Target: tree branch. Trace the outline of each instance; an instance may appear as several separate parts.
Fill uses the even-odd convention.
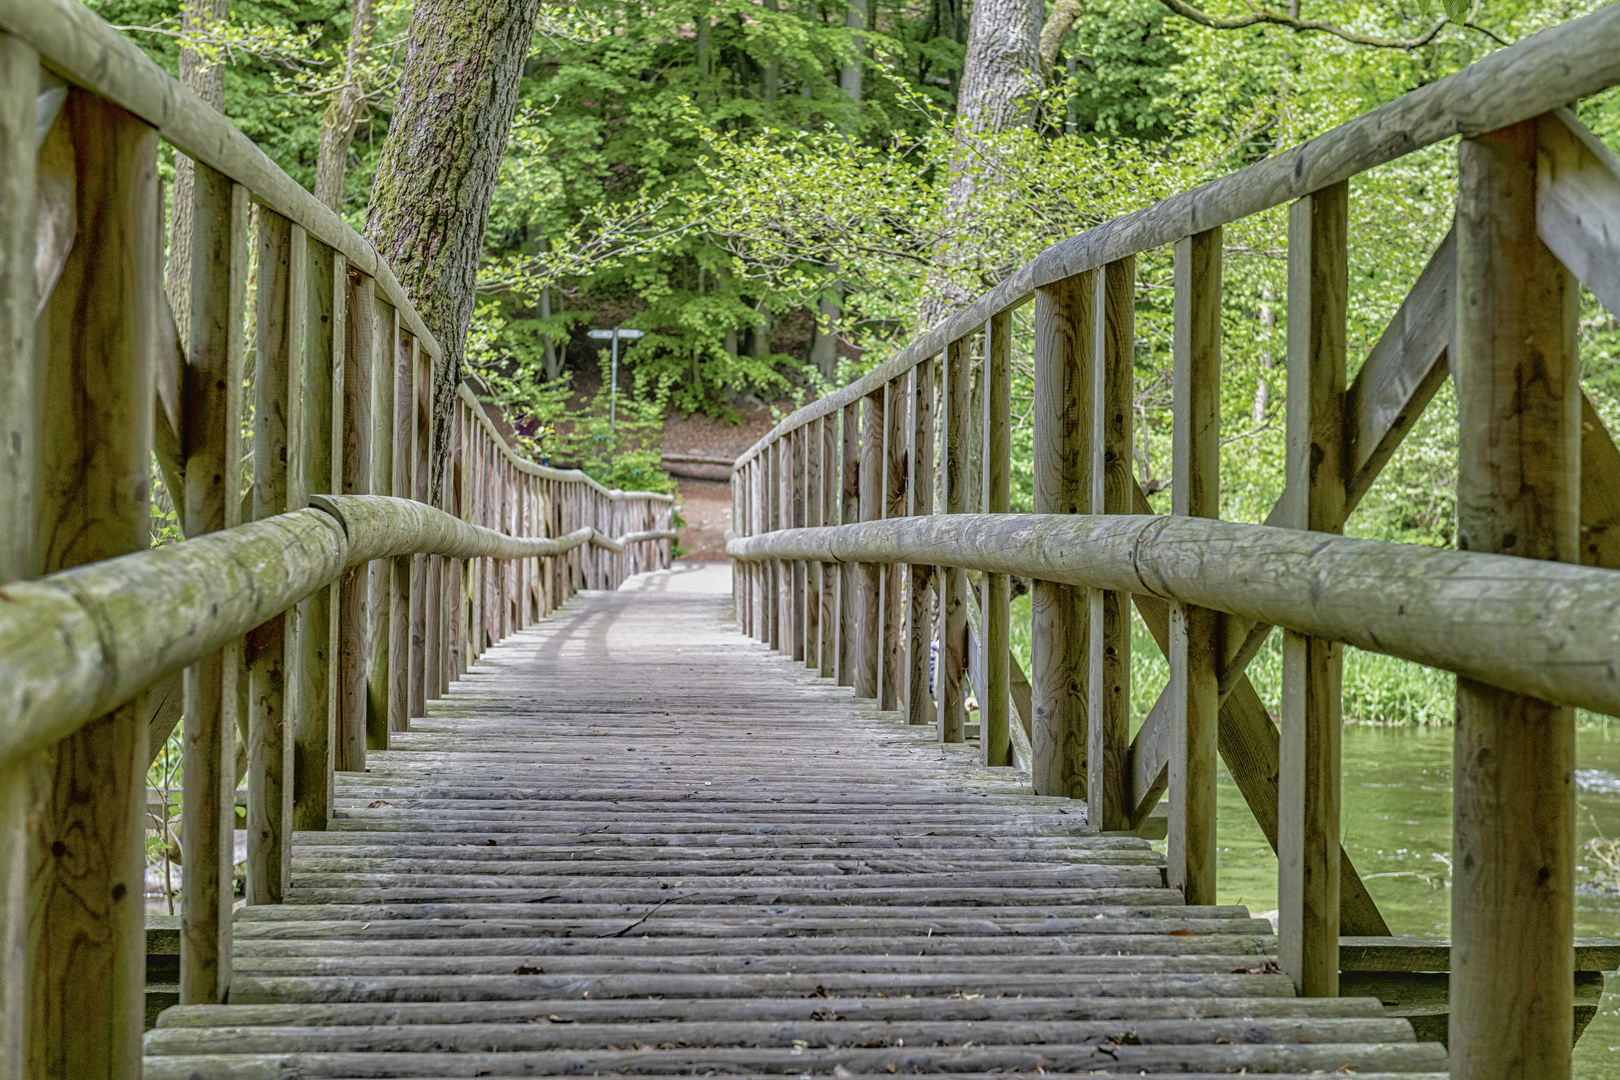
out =
[[[1208,28],[1219,30],[1234,30],[1262,24],[1281,25],[1295,30],[1327,33],[1352,43],[1379,48],[1409,50],[1428,44],[1447,25],[1454,21],[1443,14],[1424,32],[1413,38],[1389,38],[1360,33],[1332,23],[1305,19],[1246,0],[1251,13],[1231,18],[1214,16],[1182,0],[1160,0],[1172,12]],[[1467,20],[1462,20],[1461,25],[1470,25],[1480,6],[1476,1]]]

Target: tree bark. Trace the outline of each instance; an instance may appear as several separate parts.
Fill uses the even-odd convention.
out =
[[[511,127],[523,63],[531,41],[540,0],[422,0],[416,6],[395,111],[377,170],[365,234],[391,266],[445,355],[434,376],[434,409],[447,432],[463,367],[466,335],[473,315],[476,279],[493,191]],[[449,446],[442,443],[431,448],[431,494],[440,491]]]
[[[190,158],[177,152],[175,156],[175,174],[172,204],[171,233],[165,285],[182,349],[188,347],[189,319],[189,273],[192,229],[191,210],[195,170]],[[224,67],[217,63],[208,65],[195,50],[182,49],[179,68],[181,83],[216,111],[223,112],[224,92]],[[225,21],[228,16],[228,0],[198,0],[181,6],[183,33],[194,33]]]
[[[1031,123],[1033,116],[1028,99],[1040,80],[1039,45],[1044,7],[1042,0],[977,0],[971,12],[964,68],[958,96],[955,148],[944,210],[947,237],[960,230],[973,211],[977,198],[976,167],[972,161],[981,151],[975,144],[980,137]],[[928,328],[972,299],[972,294],[953,279],[953,267],[967,255],[961,243],[949,238],[927,286],[921,312],[921,328]]]
[[[364,74],[361,70],[368,56],[375,30],[376,16],[374,0],[353,0],[351,7],[351,25],[345,61],[343,82],[333,93],[323,118],[317,158],[315,197],[336,212],[341,212],[343,182],[346,171],[348,151],[365,102]]]

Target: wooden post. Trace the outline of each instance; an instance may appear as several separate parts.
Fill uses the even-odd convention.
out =
[[[995,313],[986,325],[982,430],[983,513],[1002,514],[1010,512],[1011,408],[1011,310]],[[984,574],[981,621],[984,674],[983,699],[980,704],[982,762],[990,766],[1011,766],[1012,760],[1010,731],[1010,579],[1006,574]]]
[[[1573,710],[1458,678],[1455,750],[1450,1048],[1453,1073],[1460,1080],[1569,1078],[1573,967]],[[1461,142],[1457,215],[1455,371],[1459,409],[1458,548],[1569,562],[1578,562],[1580,402],[1576,326],[1579,287],[1536,235],[1536,120]]]
[[[248,192],[202,162],[195,162],[192,185],[188,349],[182,379],[180,436],[185,467],[184,534],[189,538],[240,524],[242,364],[247,258]],[[188,857],[182,901],[180,996],[181,1004],[215,1004],[224,1001],[230,982],[236,775],[237,680],[241,665],[241,644],[235,644],[186,669],[184,680],[184,792],[181,805],[181,844]]]
[[[965,741],[965,704],[963,694],[963,677],[965,664],[966,612],[962,606],[965,590],[965,572],[958,568],[944,567],[937,574],[940,601],[938,607],[939,638],[936,710],[940,740],[951,744]],[[970,417],[970,357],[967,338],[947,345],[943,385],[941,479],[945,513],[968,512],[967,445]]]
[[[1036,513],[1089,514],[1091,507],[1091,446],[1093,394],[1094,301],[1098,272],[1093,270],[1036,290],[1034,316],[1034,399],[1033,508]],[[1032,589],[1032,652],[1031,656],[1033,785],[1037,794],[1084,798],[1087,772],[1089,654],[1086,589],[1037,580]]]
[[[823,470],[822,419],[817,419],[803,427],[801,440],[803,461],[801,499],[804,514],[801,520],[806,527],[819,527],[823,525]],[[819,672],[823,664],[821,624],[823,581],[827,567],[819,562],[806,563],[805,567],[805,584],[801,596],[804,612],[805,663],[809,669]]]
[[[72,88],[62,108],[77,160],[76,200],[80,213],[76,237],[38,326],[44,378],[40,432],[37,548],[45,574],[142,550],[148,546],[154,387],[152,364],[161,291],[156,255],[160,248],[156,130],[109,102]],[[91,722],[34,760],[43,794],[31,850],[26,1076],[102,1080],[139,1077],[144,1008],[143,853],[146,753],[143,694]]]
[[[783,446],[777,439],[766,450],[764,494],[766,502],[766,531],[775,531],[783,528],[784,503],[782,495]],[[768,643],[773,650],[782,651],[785,646],[785,625],[781,615],[784,604],[782,577],[782,562],[770,559],[767,563],[767,593],[766,600]]]
[[[788,529],[801,527],[804,520],[803,460],[805,443],[801,429],[782,436],[778,441],[781,452],[780,475],[782,506],[782,527]],[[793,660],[804,661],[806,642],[802,606],[805,595],[804,584],[804,563],[799,560],[783,562],[783,653]]]
[[[1128,257],[1105,266],[1101,288],[1096,291],[1093,327],[1096,334],[1092,458],[1092,508],[1102,514],[1132,514],[1136,487],[1131,468],[1134,379],[1133,361],[1135,257]],[[1130,828],[1130,661],[1131,595],[1111,590],[1090,590],[1090,675],[1088,715],[1088,821],[1106,831]]]
[[[410,714],[411,618],[414,555],[401,555],[393,557],[389,609],[390,632],[388,722],[389,732],[408,731]],[[394,497],[411,498],[415,427],[414,418],[414,340],[403,329],[402,320],[396,313],[391,354],[391,375],[393,382],[393,433],[391,493]]]
[[[839,566],[837,633],[836,679],[839,685],[854,687],[857,681],[858,657],[858,627],[857,606],[858,580],[864,575],[860,567],[845,563]],[[861,462],[860,447],[860,406],[853,402],[842,407],[840,420],[839,524],[860,521]]]
[[[260,253],[256,311],[257,338],[255,383],[253,514],[255,521],[303,507],[298,484],[298,449],[303,443],[303,395],[296,391],[307,328],[307,242],[303,228],[268,210],[261,210],[258,227]],[[257,627],[248,635],[249,718],[247,903],[273,904],[282,902],[289,875],[293,788],[291,718],[298,709],[298,622],[290,610]]]
[[[1187,904],[1215,903],[1216,857],[1216,780],[1218,740],[1218,627],[1215,611],[1170,602],[1169,652],[1172,731],[1169,773],[1168,882],[1182,891]],[[1172,514],[1217,518],[1219,509],[1219,383],[1221,232],[1218,228],[1176,241],[1174,272]]]
[[[1286,631],[1283,635],[1283,680],[1279,780],[1279,962],[1303,996],[1337,996],[1340,913],[1340,697],[1342,645]],[[1297,200],[1289,209],[1286,505],[1281,525],[1323,532],[1340,532],[1345,514],[1346,471],[1343,402],[1346,383],[1347,237],[1347,184],[1342,182]]]
[[[0,204],[8,209],[0,218],[0,504],[9,509],[0,519],[0,583],[32,579],[39,571],[36,541],[39,449],[43,378],[35,345],[37,287],[35,282],[37,121],[36,102],[40,77],[39,55],[22,40],[0,33]],[[27,1005],[30,991],[27,971],[29,850],[38,813],[26,758],[0,762],[0,1076],[26,1076]]]
[[[428,358],[419,341],[413,337],[411,343],[410,421],[411,447],[408,462],[409,488],[405,496],[420,502],[427,502],[429,453],[431,448],[431,380],[428,368]],[[419,554],[411,557],[410,572],[408,700],[409,704],[408,717],[424,717],[426,709],[426,679],[428,670],[427,597],[427,556]]]
[[[378,559],[369,564],[370,592],[371,651],[365,727],[366,750],[387,750],[389,743],[389,687],[392,622],[391,615],[394,559]],[[372,290],[375,312],[372,354],[371,454],[370,491],[379,494],[391,494],[394,451],[393,419],[395,414],[393,368],[395,309],[376,302],[374,284]]]
[[[816,496],[820,503],[820,522],[826,526],[837,525],[839,510],[839,461],[838,426],[839,414],[835,412],[824,417],[818,423],[820,480]],[[839,564],[821,563],[819,606],[819,674],[824,678],[835,679],[837,673],[838,625],[838,595],[841,572]]]
[[[908,571],[910,576],[906,671],[908,676],[905,706],[909,724],[922,725],[935,722],[937,715],[930,679],[932,642],[934,637],[933,595],[937,578],[935,566],[929,564],[911,564]],[[911,419],[908,444],[910,482],[906,512],[913,517],[933,514],[936,374],[937,359],[931,357],[920,362],[912,371],[909,388]]]
[[[341,446],[333,437],[342,402],[342,338],[335,335],[339,307],[333,297],[347,271],[339,255],[313,239],[308,241],[307,292],[308,328],[301,371],[304,418],[300,502],[310,494],[334,492],[335,469],[341,469]],[[330,811],[332,746],[331,721],[334,701],[333,650],[334,587],[318,589],[296,607],[299,630],[299,709],[288,714],[293,723],[293,815],[294,829],[324,831]]]
[[[339,283],[341,302],[347,309],[344,325],[342,414],[336,418],[341,436],[341,489],[344,494],[370,495],[373,472],[371,457],[373,431],[374,354],[376,331],[375,284],[373,279],[351,269]],[[366,763],[368,678],[372,654],[369,632],[372,625],[370,606],[371,576],[369,565],[347,570],[338,587],[337,649],[338,669],[333,754],[335,770],[364,772]]]
[[[881,604],[881,565],[874,563],[858,563],[856,596],[857,618],[857,658],[855,676],[855,692],[858,697],[878,699],[880,692],[878,682],[882,643],[880,634]],[[880,387],[863,398],[861,438],[867,452],[859,456],[859,519],[864,522],[882,519],[884,503],[883,478],[885,456],[885,388]]]
[[[911,379],[892,379],[885,388],[886,400],[883,466],[884,473],[882,517],[891,519],[906,516],[909,502],[909,475],[912,422],[909,409]],[[899,710],[904,707],[908,681],[905,659],[904,616],[910,605],[905,584],[904,563],[887,563],[882,568],[883,597],[882,601],[881,692],[880,708],[887,711]]]

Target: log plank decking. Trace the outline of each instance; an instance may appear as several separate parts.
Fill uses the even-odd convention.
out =
[[[1143,839],[1088,831],[1085,802],[1028,795],[1027,774],[977,765],[970,745],[945,745],[730,627],[727,567],[681,567],[632,579],[621,591],[582,593],[567,608],[495,646],[361,773],[339,773],[330,831],[296,833],[286,902],[238,910],[229,1004],[172,1007],[145,1040],[147,1079],[749,1074],[790,1075],[1086,1072],[1443,1074],[1446,1053],[1367,998],[1300,999],[1276,965],[1272,928],[1239,906],[1188,907],[1164,882],[1164,859]]]

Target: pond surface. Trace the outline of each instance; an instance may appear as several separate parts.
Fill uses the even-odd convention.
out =
[[[1343,731],[1344,801],[1342,823],[1344,845],[1394,933],[1449,937],[1452,740],[1451,728],[1348,726]],[[1220,791],[1218,902],[1246,904],[1254,914],[1273,911],[1277,906],[1275,858],[1232,781],[1222,773]],[[1620,722],[1581,726],[1578,730],[1576,839],[1582,844],[1600,830],[1608,838],[1620,837]],[[1620,977],[1610,975],[1602,1008],[1576,1046],[1574,1075],[1582,1080],[1620,1080]],[[1620,938],[1620,896],[1583,888],[1576,896],[1576,935]],[[1583,849],[1577,849],[1577,881],[1586,881],[1598,867]]]

